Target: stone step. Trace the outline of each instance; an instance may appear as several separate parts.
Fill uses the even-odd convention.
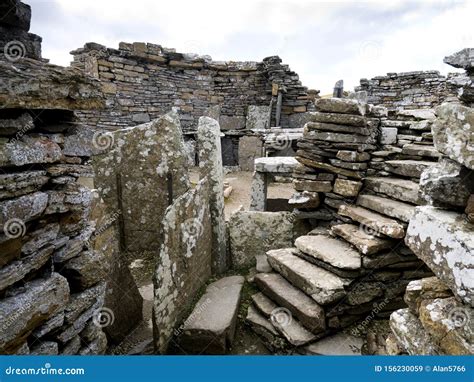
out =
[[[360,228],[362,227],[351,224],[340,224],[332,227],[332,232],[341,237],[357,248],[362,254],[371,255],[390,248],[394,245],[394,240],[386,239],[371,235]]]
[[[300,290],[295,287],[279,274],[275,273],[264,273],[255,275],[255,281],[260,290],[279,305],[286,308],[309,330],[314,333],[319,333],[325,331],[325,318],[324,309],[311,298]]]
[[[387,216],[398,219],[404,222],[408,223],[410,219],[413,215],[415,211],[415,206],[402,202],[379,196],[373,195],[363,194],[359,194],[357,201],[357,205],[367,208]]]
[[[422,156],[434,158],[439,158],[443,155],[433,146],[430,146],[414,144],[405,144],[402,149],[402,153],[406,155],[417,156]]]
[[[283,249],[271,250],[267,252],[268,261],[272,267],[292,284],[312,297],[318,304],[325,305],[334,302],[344,297],[346,293],[344,287],[349,284],[351,280],[340,277],[328,271],[306,261],[295,255],[296,248],[285,248]]]
[[[265,346],[269,348],[271,351],[275,351],[278,346],[278,339],[281,338],[279,332],[275,328],[269,319],[259,312],[253,305],[249,305],[246,318],[246,322],[252,329],[264,342]]]
[[[295,246],[301,251],[320,260],[328,263],[334,267],[353,270],[360,269],[361,265],[361,257],[359,252],[354,249],[344,241],[324,235],[308,235],[298,237],[295,242]]]
[[[279,306],[273,301],[262,293],[257,293],[251,297],[254,304],[258,310],[264,317],[269,319],[269,321],[273,326],[287,341],[296,346],[300,346],[308,343],[316,339],[316,335],[310,332],[294,317],[289,309]]]
[[[242,288],[244,281],[243,276],[230,276],[221,279],[210,284],[194,308],[192,313],[185,321],[182,328],[182,334],[180,337],[180,345],[187,353],[212,354],[225,354],[232,343],[234,338],[237,315],[240,302]]]
[[[410,177],[415,177],[419,178],[422,172],[431,167],[437,164],[437,162],[426,161],[408,160],[389,160],[384,163],[388,171],[398,175]]]
[[[337,333],[337,334],[327,337],[306,346],[302,349],[302,353],[308,355],[361,355],[361,351],[364,341],[362,338],[344,333]]]
[[[382,234],[394,238],[402,239],[405,235],[405,226],[393,219],[388,218],[384,216],[361,207],[355,206],[342,205],[338,211],[338,215],[346,216],[358,222],[362,225],[361,229],[370,234]]]
[[[366,188],[375,192],[384,194],[398,200],[420,205],[425,204],[419,193],[419,187],[418,183],[409,180],[389,177],[367,177],[364,182]]]

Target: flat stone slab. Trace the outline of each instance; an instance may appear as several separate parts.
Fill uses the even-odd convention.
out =
[[[419,195],[419,184],[409,180],[389,177],[367,177],[365,180],[365,186],[369,189],[375,192],[384,194],[398,200],[420,205],[425,203]]]
[[[320,340],[304,347],[304,353],[310,355],[361,355],[361,351],[364,341],[362,338],[353,336],[345,333],[339,333]]]
[[[393,173],[404,176],[413,177],[420,177],[422,172],[429,168],[436,166],[437,162],[424,161],[408,160],[390,160],[385,162],[385,165],[388,166],[388,170]]]
[[[421,156],[429,157],[434,158],[438,158],[442,156],[442,155],[434,146],[430,146],[413,144],[405,144],[402,149],[402,153],[406,155]]]
[[[334,113],[318,112],[310,112],[310,121],[315,122],[329,123],[345,125],[365,127],[367,123],[367,121],[365,117],[357,115],[343,114]]]
[[[279,332],[275,328],[269,319],[264,316],[252,305],[250,305],[247,311],[246,322],[259,337],[265,341],[264,344],[272,350],[279,346],[277,342],[280,337],[281,339]]]
[[[309,330],[314,333],[319,333],[324,331],[326,327],[325,322],[325,316],[323,308],[311,298],[300,290],[295,287],[279,274],[275,273],[270,273],[266,274],[256,274],[255,281],[257,285],[263,292],[279,305],[286,308]]]
[[[295,249],[291,248],[283,248],[285,249],[272,250],[267,252],[268,260],[271,266],[296,287],[300,289],[312,297],[318,304],[325,305],[334,302],[342,298],[346,293],[343,287],[350,283],[350,280],[342,278],[330,272],[304,260],[294,254]]]
[[[356,203],[361,206],[372,210],[387,216],[395,218],[408,223],[415,211],[415,206],[406,203],[374,195],[363,194],[359,195]]]
[[[262,273],[267,273],[272,272],[272,269],[268,262],[266,255],[257,255],[255,256],[256,260],[256,268],[257,272]]]
[[[206,288],[206,292],[200,299],[196,305],[192,313],[184,323],[182,328],[183,332],[181,337],[180,346],[187,351],[191,353],[220,354],[225,354],[227,350],[232,343],[234,338],[236,321],[241,295],[241,290],[245,279],[241,276],[229,276],[212,283]]]
[[[363,229],[370,233],[380,233],[393,238],[403,238],[405,235],[405,230],[403,225],[395,220],[388,218],[384,216],[361,207],[342,205],[339,209],[338,214],[349,217],[365,226]]]
[[[367,104],[363,103],[359,103],[358,101],[352,99],[332,98],[320,98],[315,101],[316,110],[326,112],[338,113],[347,114],[364,115],[368,112]]]
[[[366,255],[371,255],[379,252],[383,250],[391,248],[394,244],[394,240],[385,239],[371,235],[363,230],[358,226],[351,224],[340,224],[332,227],[332,231],[336,234],[344,239],[354,246],[362,253]]]
[[[262,292],[258,292],[258,293],[252,295],[251,298],[253,303],[258,309],[265,317],[270,317],[273,311],[278,307],[276,303],[269,298],[264,294]]]
[[[297,166],[298,162],[294,157],[263,157],[261,158],[255,158],[255,171],[273,173],[292,173],[295,167]]]
[[[474,271],[474,225],[467,222],[462,214],[427,206],[417,207],[414,215],[409,224],[405,241],[407,245],[435,274],[441,280],[465,303],[474,306],[474,279],[472,275]]]
[[[283,311],[275,312],[272,316],[271,321],[274,326],[285,338],[289,343],[295,346],[302,346],[316,339],[316,335],[310,332],[300,323],[295,319],[288,315],[286,311],[282,310]]]
[[[328,263],[334,267],[353,270],[360,269],[361,265],[361,258],[360,253],[344,241],[324,235],[309,235],[307,236],[301,236],[296,239],[295,246],[301,251],[320,260]]]

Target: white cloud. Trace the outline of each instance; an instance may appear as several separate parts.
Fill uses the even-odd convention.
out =
[[[442,57],[474,43],[471,18],[474,13],[473,1],[457,2],[403,2],[314,1],[306,0],[244,0],[233,2],[202,0],[198,1],[106,0],[83,0],[79,1],[61,0],[25,0],[32,5],[33,13],[32,32],[43,36],[43,56],[60,65],[68,65],[71,58],[68,52],[91,40],[115,48],[119,42],[147,41],[175,48],[179,51],[207,54],[218,60],[260,60],[267,55],[278,55],[298,73],[304,85],[321,90],[322,94],[330,93],[337,79],[344,79],[346,87],[352,89],[364,77],[371,77],[391,72],[434,69],[446,72],[451,69],[442,63]]]

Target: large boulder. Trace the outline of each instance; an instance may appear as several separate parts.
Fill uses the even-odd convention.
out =
[[[474,242],[474,225],[467,222],[461,214],[428,206],[416,207],[415,213],[409,224],[405,238],[405,242],[416,255],[428,265],[438,278],[445,282],[450,289],[465,303],[474,306],[474,279],[471,275],[474,271],[474,258],[473,254]]]
[[[446,155],[453,160],[471,169],[474,169],[474,109],[459,104],[451,103],[446,103],[436,108],[437,119],[433,123],[432,128],[433,138],[436,149]]]

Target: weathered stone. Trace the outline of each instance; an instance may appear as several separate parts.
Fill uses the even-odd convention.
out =
[[[283,249],[272,250],[267,252],[268,260],[271,266],[294,285],[312,297],[318,304],[325,305],[334,302],[342,298],[345,294],[344,286],[350,282],[342,278],[310,263],[300,258],[293,253],[294,249],[290,248]]]
[[[80,349],[81,347],[81,341],[80,337],[77,335],[74,337],[69,341],[65,344],[60,352],[61,355],[76,355]]]
[[[363,103],[359,103],[358,101],[350,99],[334,98],[318,98],[315,102],[316,109],[319,111],[333,113],[354,114],[364,116],[367,112],[367,104]]]
[[[107,339],[105,334],[101,330],[97,335],[96,339],[79,350],[79,355],[101,355],[105,353],[107,349]]]
[[[452,291],[440,280],[434,276],[412,281],[407,286],[406,291],[404,296],[404,300],[413,313],[418,314],[420,305],[423,300],[452,297]]]
[[[102,143],[103,154],[94,157],[94,166],[96,173],[96,187],[111,212],[124,211],[120,216],[121,232],[121,240],[123,247],[131,251],[158,249],[162,242],[162,226],[161,222],[166,208],[172,201],[187,191],[190,187],[187,171],[184,143],[178,116],[175,112],[171,112],[149,123],[117,131]]]
[[[291,345],[298,346],[302,346],[310,342],[315,340],[317,336],[310,332],[302,325],[295,319],[293,319],[288,315],[286,310],[280,310],[278,307],[277,310],[272,313],[271,320],[274,326],[283,336]]]
[[[272,269],[267,260],[267,259],[266,255],[256,255],[256,268],[257,272],[262,273],[268,273],[272,271]]]
[[[433,158],[440,158],[442,155],[437,149],[431,146],[422,145],[418,144],[408,144],[403,146],[402,153],[406,155],[415,156],[423,156]]]
[[[469,70],[474,67],[474,48],[465,48],[460,51],[453,54],[444,58],[443,62],[452,66],[456,68],[462,68],[466,70]]]
[[[374,195],[363,194],[359,195],[356,203],[361,206],[375,211],[387,216],[395,218],[408,223],[415,211],[415,206],[395,200],[390,199]]]
[[[408,309],[401,309],[392,313],[390,317],[390,326],[396,338],[405,351],[411,355],[435,355],[439,354],[439,349],[428,334],[425,331],[419,319]]]
[[[469,198],[465,209],[465,213],[467,216],[468,220],[472,223],[474,223],[474,194],[471,194]]]
[[[356,171],[361,170],[366,170],[367,168],[367,163],[361,163],[347,162],[336,159],[329,159],[329,162],[334,166]]]
[[[396,127],[381,127],[380,143],[386,145],[391,145],[396,143],[397,142],[397,138],[398,130]]]
[[[324,311],[316,302],[304,293],[292,285],[281,276],[275,273],[269,273],[265,274],[257,274],[255,278],[255,282],[260,289],[274,301],[282,307],[287,309],[310,331],[317,334],[324,331],[326,327]]]
[[[74,292],[86,289],[92,286],[104,278],[105,275],[109,266],[103,253],[96,251],[84,251],[78,256],[61,264],[62,266],[59,272],[67,278],[71,286],[71,288]]]
[[[332,231],[336,234],[340,236],[353,245],[362,253],[367,255],[371,255],[379,252],[383,250],[391,248],[395,243],[391,240],[380,238],[369,234],[359,227],[355,225],[351,224],[340,224],[332,226]]]
[[[355,250],[345,242],[325,235],[310,235],[306,236],[301,236],[296,239],[295,244],[296,248],[305,253],[338,268],[355,270],[361,268],[361,257],[359,252]]]
[[[0,199],[3,199],[15,197],[35,192],[39,190],[43,185],[47,183],[49,179],[46,175],[46,171],[25,171],[23,172],[19,172],[0,175]]]
[[[358,172],[344,169],[333,166],[327,163],[316,161],[306,158],[297,155],[296,159],[301,163],[306,166],[320,170],[323,170],[349,177],[351,178],[360,179],[362,178],[362,175]]]
[[[304,354],[313,355],[329,355],[333,356],[338,355],[362,355],[361,350],[364,343],[362,338],[353,336],[345,333],[338,333],[318,341],[307,346],[303,349]]]
[[[238,162],[239,166],[242,171],[253,171],[255,163],[256,158],[260,158],[263,153],[263,143],[261,137],[257,136],[244,136],[239,139],[238,154]]]
[[[269,119],[270,113],[270,106],[263,106],[249,105],[247,110],[246,123],[245,127],[247,130],[256,129],[266,129],[270,127],[270,123]]]
[[[59,312],[61,313],[56,314],[34,330],[32,334],[35,338],[40,338],[63,326],[65,316],[63,311]]]
[[[48,137],[44,136],[33,137],[27,136],[23,136],[20,140],[16,140],[1,144],[0,166],[20,166],[28,164],[43,163],[52,163],[60,160],[62,155],[60,146]]]
[[[423,204],[423,200],[419,195],[419,187],[417,183],[405,179],[382,177],[367,177],[364,183],[367,188],[375,192],[387,195],[397,200],[409,202],[415,204]]]
[[[295,180],[294,182],[294,186],[295,190],[299,191],[320,192],[331,192],[332,190],[332,183],[329,181],[322,181],[300,180]]]
[[[250,211],[265,211],[267,206],[267,195],[268,183],[267,174],[263,172],[255,171],[253,175],[251,187],[251,192]]]
[[[370,158],[370,154],[365,152],[359,152],[353,151],[341,150],[337,152],[336,157],[341,160],[349,162],[361,162],[368,161]]]
[[[459,104],[450,103],[446,103],[436,108],[436,113],[438,117],[434,122],[432,127],[433,139],[436,149],[446,155],[453,160],[471,169],[474,169],[474,145],[473,141],[474,131],[474,113],[473,109]]]
[[[320,205],[320,201],[319,194],[316,192],[302,191],[304,192],[299,192],[292,195],[292,197],[288,200],[288,204],[296,208],[316,208]]]
[[[346,299],[347,303],[353,306],[360,306],[369,302],[375,299],[384,295],[384,289],[386,288],[384,284],[380,282],[363,282],[357,283],[351,286],[351,290],[347,294]]]
[[[347,197],[353,197],[357,196],[359,192],[362,187],[362,183],[354,181],[339,178],[335,181],[333,189],[334,193]]]
[[[423,161],[411,160],[390,160],[385,162],[385,166],[388,166],[387,169],[390,172],[400,175],[410,177],[420,177],[422,172],[431,168],[435,166],[436,162]]]
[[[25,223],[38,217],[45,211],[48,201],[48,194],[41,192],[38,192],[26,195],[13,199],[1,202],[0,203],[0,229],[9,237],[18,237],[24,235],[26,231]]]
[[[238,268],[253,265],[255,260],[255,255],[264,255],[268,250],[291,246],[293,242],[294,231],[295,232],[293,215],[289,212],[271,212],[243,211],[233,213],[230,218],[229,223],[229,229],[230,247],[233,266]]]
[[[347,216],[363,225],[365,230],[369,233],[375,232],[380,234],[381,233],[387,236],[395,238],[403,238],[405,235],[405,230],[403,225],[395,220],[386,217],[374,212],[367,210],[364,208],[353,206],[342,205],[339,209],[338,213],[343,216]]]
[[[264,294],[262,292],[258,292],[258,293],[252,295],[251,298],[253,303],[264,316],[269,318],[274,310],[279,307],[278,306],[278,305]]]
[[[367,125],[366,118],[362,116],[345,114],[313,112],[312,112],[310,114],[311,121],[317,122],[338,124],[345,125],[365,127]]]
[[[154,276],[154,291],[153,320],[155,346],[158,352],[164,353],[173,334],[173,330],[178,323],[184,319],[199,290],[211,275],[212,253],[211,222],[209,208],[207,179],[205,178],[198,183],[195,188],[178,198],[174,202],[166,211],[163,221],[164,236]],[[192,275],[188,272],[193,269]]]
[[[458,163],[446,158],[442,158],[435,166],[430,167],[423,172],[420,178],[420,189],[424,198],[433,205],[440,206],[446,206],[465,207],[470,196],[474,191],[474,172],[467,169]]]
[[[462,215],[454,212],[441,210],[433,207],[418,207],[408,227],[405,242],[421,260],[427,264],[437,277],[447,284],[462,301],[473,306],[474,284],[471,275],[474,264],[472,253],[474,246],[474,227],[465,221]]]
[[[311,131],[309,131],[305,136],[306,139],[311,139],[329,142],[367,144],[374,143],[373,137],[369,136],[354,134],[355,133],[349,134],[344,134],[337,132],[312,131]]]
[[[274,351],[279,348],[282,347],[279,343],[280,336],[273,325],[272,325],[271,321],[261,314],[254,306],[250,305],[247,312],[246,321],[252,329],[259,337],[259,338],[264,340],[264,344],[270,349],[268,350]]]
[[[246,122],[246,118],[243,116],[230,116],[220,114],[219,123],[221,130],[240,130],[245,128]]]
[[[183,332],[180,339],[180,346],[188,352],[194,353],[207,354],[225,354],[228,348],[232,346],[241,294],[241,290],[244,282],[244,278],[240,276],[229,276],[212,283],[207,287],[205,292],[196,305],[192,313],[186,320],[182,328]]]
[[[261,172],[274,173],[281,174],[292,173],[298,163],[293,157],[264,157],[260,158],[255,158],[255,171]]]
[[[0,303],[0,331],[0,349],[3,354],[10,354],[16,350],[33,330],[55,314],[61,309],[63,309],[69,298],[69,289],[67,280],[58,274],[54,272],[48,279],[38,279],[26,284],[24,292],[11,297],[4,298]]]
[[[474,351],[474,346],[471,341],[474,333],[472,322],[474,318],[474,309],[470,307],[461,305],[454,297],[451,297],[442,299],[426,300],[421,303],[419,309],[419,318],[425,330],[438,345],[439,343],[439,347],[445,354],[456,355],[472,355]]]
[[[318,131],[322,131],[340,133],[354,134],[358,134],[362,136],[369,136],[373,134],[373,130],[367,127],[364,127],[347,125],[331,123],[316,122],[308,121],[304,126],[304,131],[307,132],[314,130]]]
[[[58,347],[58,343],[53,341],[44,341],[46,342],[41,342],[36,346],[33,347],[30,352],[31,355],[58,355],[59,352]]]
[[[199,162],[201,178],[208,177],[210,195],[209,196],[209,206],[212,224],[212,261],[214,273],[223,273],[229,266],[230,261],[227,255],[226,230],[225,225],[223,184],[224,180],[220,139],[220,131],[219,124],[214,120],[208,117],[199,118],[198,135]]]

